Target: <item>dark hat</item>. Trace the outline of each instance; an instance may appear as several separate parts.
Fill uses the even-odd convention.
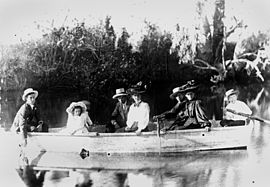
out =
[[[194,80],[190,80],[189,82],[188,80],[186,84],[182,86],[183,92],[185,93],[193,91],[195,91],[199,86]]]
[[[120,89],[116,89],[116,94],[111,98],[115,99],[121,96],[124,96],[128,95],[125,91],[125,89],[123,88],[118,88]]]
[[[132,87],[128,89],[127,92],[127,93],[131,95],[136,94],[141,94],[145,92],[146,90],[145,91],[145,86],[143,85],[141,81],[139,82],[135,85],[131,86]]]

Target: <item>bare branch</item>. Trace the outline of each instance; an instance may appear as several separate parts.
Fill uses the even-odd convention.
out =
[[[207,62],[203,60],[199,59],[195,59],[194,62],[199,62],[205,65],[204,67],[202,66],[200,66],[193,64],[195,67],[202,69],[209,69],[213,70],[218,71],[216,67],[212,66]]]

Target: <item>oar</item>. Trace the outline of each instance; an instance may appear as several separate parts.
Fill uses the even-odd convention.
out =
[[[256,120],[261,122],[270,124],[270,120],[265,120],[267,119],[260,118],[256,116],[249,115],[244,113],[238,112],[235,111],[230,109],[226,109],[227,111],[235,114],[249,118],[253,120]]]

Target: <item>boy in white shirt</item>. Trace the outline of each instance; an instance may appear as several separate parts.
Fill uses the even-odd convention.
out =
[[[225,118],[220,122],[221,126],[232,126],[245,125],[247,118],[247,117],[237,114],[240,113],[247,115],[251,115],[252,113],[251,109],[243,102],[239,100],[238,101],[238,96],[239,92],[237,90],[231,89],[227,91],[225,95],[228,99],[228,104],[225,109]]]

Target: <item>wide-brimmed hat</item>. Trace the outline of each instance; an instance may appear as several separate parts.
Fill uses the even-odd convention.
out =
[[[183,87],[176,87],[172,90],[172,94],[170,96],[171,99],[174,99],[178,94],[183,93]]]
[[[126,96],[129,94],[126,93],[124,88],[118,88],[120,89],[116,89],[116,94],[111,98],[115,99],[122,96]]]
[[[239,93],[239,91],[234,89],[229,89],[231,90],[226,91],[225,95],[227,98],[232,95],[238,95]]]
[[[80,101],[81,102],[72,102],[68,108],[66,110],[67,113],[73,114],[73,111],[75,107],[81,107],[82,111],[82,113],[86,112],[87,108],[85,104],[84,103]]]
[[[36,99],[38,96],[38,91],[31,89],[33,88],[27,88],[29,89],[24,90],[24,92],[22,96],[22,100],[25,101],[27,96],[30,94],[34,94]]]
[[[145,88],[146,90],[146,85],[143,85],[141,81],[139,82],[135,85],[131,86],[132,87],[128,89],[127,92],[127,93],[131,95],[136,94],[141,94],[145,92],[146,91]]]
[[[194,92],[199,86],[194,80],[190,80],[189,82],[188,80],[186,84],[182,86],[182,90],[184,90],[181,92],[185,93],[190,92]]]

